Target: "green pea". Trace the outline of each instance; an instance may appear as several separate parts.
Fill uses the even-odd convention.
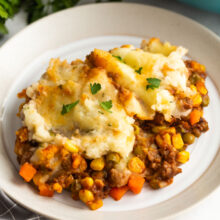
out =
[[[196,84],[197,82],[201,80],[201,77],[197,74],[195,73],[191,75],[189,79],[192,84]]]
[[[108,162],[112,161],[111,162],[119,163],[120,159],[120,157],[118,153],[112,152],[113,153],[109,153],[106,157],[106,161]]]
[[[209,105],[210,100],[208,95],[206,95],[202,97],[202,106],[205,107]]]
[[[134,149],[134,154],[137,156],[142,156],[144,152],[143,151],[142,147],[140,146],[136,146]]]
[[[165,126],[156,126],[152,128],[152,132],[154,133],[158,133],[167,129],[167,127]]]
[[[189,144],[190,144],[194,143],[195,139],[195,136],[193,134],[189,133],[185,133],[183,136],[183,139],[184,143]]]

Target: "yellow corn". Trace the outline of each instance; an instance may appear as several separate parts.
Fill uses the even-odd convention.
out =
[[[192,85],[190,85],[191,90],[195,92],[197,92],[197,90],[196,86]]]
[[[64,145],[65,149],[72,153],[77,153],[79,151],[78,147],[74,144],[73,144],[71,140],[67,140]]]
[[[167,145],[171,145],[171,138],[170,134],[166,133],[167,134],[163,135],[163,138],[164,140]]]
[[[128,167],[130,171],[137,173],[139,173],[139,174],[143,172],[145,168],[145,165],[143,161],[137,157],[133,157],[133,159],[132,157],[128,163]]]
[[[54,183],[53,186],[53,190],[57,192],[58,193],[62,193],[62,189],[63,189],[61,185],[58,183]]]
[[[173,146],[177,149],[181,149],[183,147],[184,143],[180,134],[181,133],[178,133],[172,136],[172,140]]]
[[[168,128],[164,131],[170,134],[176,134],[176,130],[175,127],[172,127]]]
[[[104,168],[105,164],[105,162],[103,158],[99,158],[92,160],[92,162],[90,164],[90,166],[93,170],[100,171]]]
[[[85,177],[85,178],[81,180],[81,184],[83,187],[84,188],[88,189],[92,187],[94,183],[93,179],[90,177]]]
[[[190,155],[189,152],[185,151],[182,151],[178,153],[177,156],[177,161],[181,163],[186,163],[189,159]]]
[[[90,202],[87,204],[88,206],[91,210],[95,210],[103,206],[103,202],[100,198],[99,200],[95,200],[97,201]]]
[[[92,202],[94,200],[94,196],[92,192],[90,190],[84,189],[82,190],[80,190],[79,193],[79,197],[81,201],[85,203]]]
[[[193,106],[199,106],[202,102],[202,98],[200,94],[198,93],[192,98],[193,104]]]
[[[200,81],[196,83],[197,90],[203,95],[206,95],[208,91],[207,90],[204,84],[204,82]]]
[[[156,141],[157,145],[163,147],[164,146],[164,142],[161,136],[162,135],[157,135],[156,137]]]

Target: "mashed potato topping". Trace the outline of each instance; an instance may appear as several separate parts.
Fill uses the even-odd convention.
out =
[[[23,107],[24,119],[24,123],[32,133],[32,138],[41,142],[53,142],[60,141],[60,134],[65,138],[71,139],[74,144],[81,148],[85,153],[88,158],[95,158],[100,157],[110,151],[117,152],[122,156],[127,156],[132,151],[134,143],[133,119],[127,115],[117,97],[118,93],[107,74],[105,70],[96,68],[90,69],[87,65],[80,62],[69,64],[66,61],[62,62],[58,60],[52,60],[48,69],[37,85],[35,84],[27,89],[27,93],[32,100]],[[75,102],[77,99],[80,102],[69,112],[63,115],[61,113],[63,105]],[[100,106],[100,103],[111,99],[112,103],[111,113],[105,110]],[[90,90],[90,84],[99,83],[102,88],[97,94],[93,95]],[[55,137],[59,134],[59,138]]]
[[[77,60],[69,64],[65,61],[61,61],[58,59],[52,59],[46,72],[38,82],[27,88],[27,95],[31,100],[23,106],[24,123],[30,131],[31,139],[41,142],[46,142],[57,143],[62,137],[64,142],[68,138],[83,151],[88,158],[98,158],[110,151],[117,152],[123,157],[127,157],[132,150],[135,138],[132,124],[134,123],[134,116],[143,120],[152,120],[156,112],[162,113],[168,122],[173,116],[178,117],[190,113],[180,105],[177,94],[181,94],[185,96],[191,97],[194,93],[187,85],[188,76],[189,74],[182,57],[188,52],[185,48],[172,46],[168,43],[163,44],[154,42],[158,39],[153,39],[147,44],[142,44],[143,49],[136,49],[133,45],[128,45],[113,49],[109,52],[96,49],[88,56],[86,62]],[[160,85],[154,88],[147,88],[149,78],[160,80]],[[62,114],[62,106],[76,103],[75,107],[65,114]],[[101,88],[96,94],[92,94],[90,86],[95,84],[100,84]],[[103,106],[99,103],[111,101],[112,106],[110,110],[103,109]]]
[[[111,50],[111,53],[103,51],[97,49],[92,53],[91,58],[94,62],[96,66],[101,66],[107,69],[111,73],[118,84],[132,93],[130,96],[125,98],[125,108],[130,115],[136,115],[141,119],[150,120],[148,119],[153,119],[156,111],[163,113],[166,119],[170,120],[172,116],[179,117],[185,113],[178,104],[178,99],[172,94],[175,93],[182,92],[186,96],[191,96],[195,93],[187,86],[187,82],[189,74],[184,62],[183,57],[188,51],[182,47],[177,47],[168,55],[162,50],[163,53],[153,53],[146,49],[143,50],[134,48],[132,45],[127,45],[123,47]],[[150,89],[146,90],[146,78],[156,78],[162,80],[159,89]]]

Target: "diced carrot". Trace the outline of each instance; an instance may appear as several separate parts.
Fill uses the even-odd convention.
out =
[[[115,188],[117,187],[111,189],[109,194],[113,199],[117,201],[121,199],[128,190],[130,188],[127,186],[123,186],[119,188]]]
[[[201,72],[205,72],[206,69],[205,66],[195,61],[191,61],[191,67],[195,70]]]
[[[54,192],[50,187],[48,184],[42,184],[38,186],[39,190],[39,194],[42,196],[52,197],[54,193]]]
[[[36,169],[29,163],[27,162],[23,164],[20,169],[19,173],[21,177],[23,177],[26,182],[30,182],[36,173],[37,172]]]
[[[145,180],[144,178],[139,175],[132,174],[129,179],[128,184],[129,189],[134,193],[136,194],[140,193],[144,184]]]
[[[202,112],[196,109],[194,109],[190,114],[190,121],[191,125],[193,125],[199,122],[202,114],[200,113]]]

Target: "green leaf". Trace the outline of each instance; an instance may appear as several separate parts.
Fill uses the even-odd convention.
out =
[[[14,12],[13,8],[12,4],[11,4],[4,0],[0,0],[0,5],[6,10],[10,17],[11,16],[15,13]]]
[[[112,108],[112,100],[108,100],[110,101],[102,102],[101,101],[100,106],[105,110],[111,113],[113,113],[109,110]]]
[[[148,88],[152,89],[159,88],[161,80],[157,78],[148,78],[145,80],[147,80],[149,84],[146,86],[146,89],[150,89]]]
[[[0,23],[0,33],[3,34],[7,34],[8,32],[8,31],[4,24]]]
[[[52,8],[52,12],[54,12],[64,9],[72,7],[76,5],[80,0],[53,0],[51,3]]]
[[[0,17],[6,19],[10,16],[9,15],[7,11],[0,5]]]
[[[70,110],[74,108],[79,102],[79,100],[76,101],[76,102],[65,105],[64,104],[61,112],[62,116],[63,115],[69,112],[70,112]]]
[[[93,95],[97,93],[101,88],[101,84],[97,83],[94,83],[93,86],[90,82],[90,86],[91,92]]]
[[[141,74],[141,70],[142,72],[143,67],[141,67],[137,70],[134,71],[139,74],[140,76]]]
[[[112,56],[122,62],[123,62],[122,58],[120,56],[112,55]]]

